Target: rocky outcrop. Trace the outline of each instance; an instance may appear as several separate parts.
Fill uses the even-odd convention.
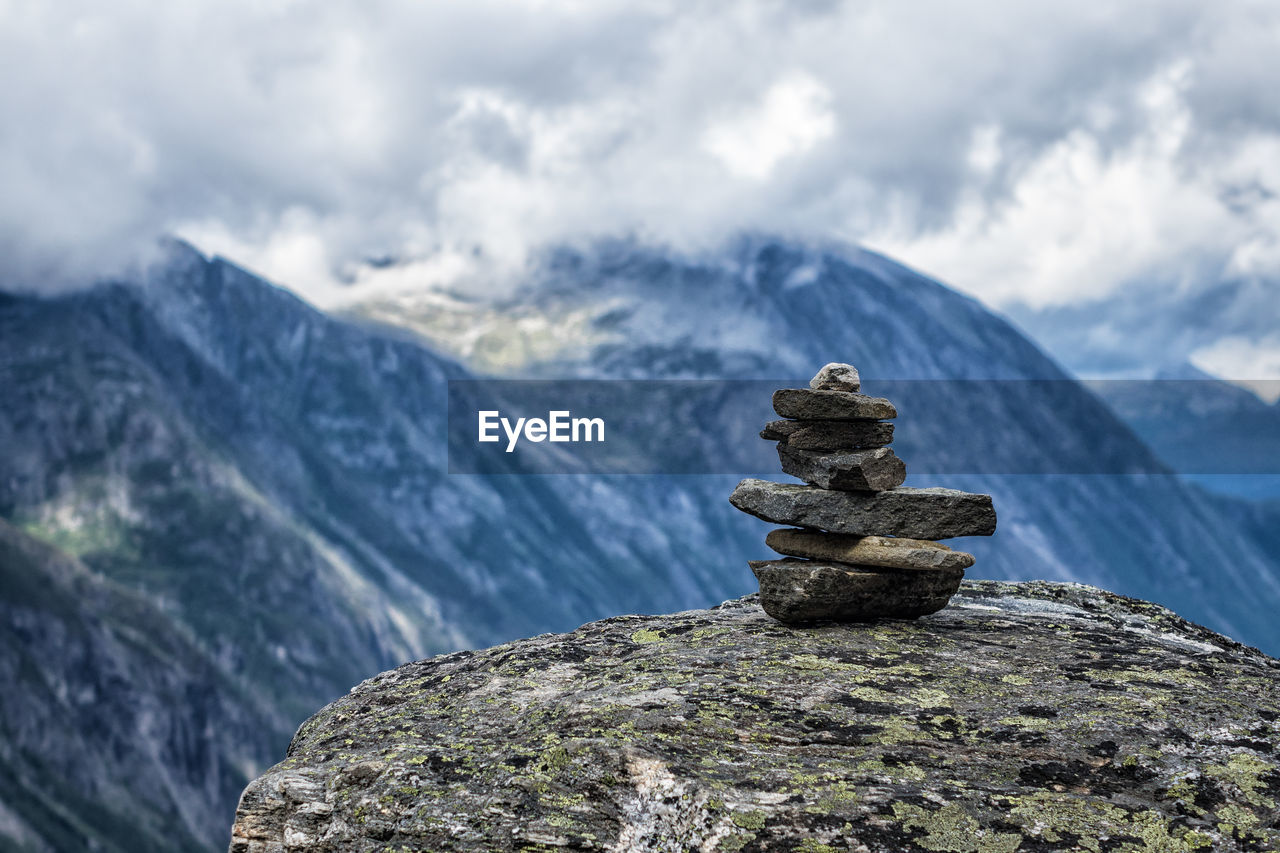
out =
[[[1150,851],[1275,849],[1280,840],[1280,662],[1185,621],[1158,606],[1073,584],[967,582],[947,609],[914,621],[787,627],[767,617],[750,597],[707,610],[657,617],[627,616],[589,624],[577,630],[409,664],[365,682],[303,724],[283,762],[245,789],[233,833],[232,851],[527,850],[562,848],[589,850]]]

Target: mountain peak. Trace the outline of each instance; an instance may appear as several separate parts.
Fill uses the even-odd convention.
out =
[[[350,308],[351,315],[407,328],[481,372],[544,376],[652,377],[656,373],[683,378],[771,378],[806,375],[832,357],[859,364],[871,377],[906,379],[1064,379],[1067,375],[1019,332],[971,298],[873,252],[846,243],[797,241],[766,234],[743,234],[712,250],[682,251],[629,238],[548,249],[533,262],[514,296],[449,302],[410,295],[378,296]]]
[[[1218,379],[1187,361],[1163,366],[1157,369],[1153,378],[1157,380],[1214,380]]]

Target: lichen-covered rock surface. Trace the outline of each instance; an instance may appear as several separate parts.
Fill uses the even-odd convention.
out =
[[[1107,851],[1276,850],[1280,844],[1280,662],[1180,619],[1164,608],[1074,584],[967,582],[947,609],[919,620],[792,628],[766,617],[751,597],[704,611],[608,619],[577,630],[409,664],[366,681],[302,725],[285,760],[249,786],[240,802],[232,851],[514,850]]]

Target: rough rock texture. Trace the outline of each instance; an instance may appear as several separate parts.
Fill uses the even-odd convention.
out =
[[[959,587],[964,575],[963,570],[900,570],[862,567],[838,563],[787,558],[781,560],[751,561],[749,565],[760,584],[760,603],[765,612],[782,622],[799,624],[823,621],[862,622],[895,618],[912,619],[942,610]]]
[[[858,535],[888,535],[931,540],[974,535],[992,535],[996,526],[996,517],[990,496],[940,488],[899,488],[882,492],[843,492],[749,478],[741,481],[729,498],[735,507],[770,522]]]
[[[877,420],[895,418],[898,410],[887,399],[846,392],[836,391],[801,389],[779,389],[774,394],[772,400],[775,412],[783,418],[829,420]]]
[[[833,390],[851,392],[858,392],[860,388],[860,375],[856,368],[849,364],[832,362],[824,365],[816,375],[810,380],[809,387],[814,390]]]
[[[780,442],[777,449],[783,472],[823,489],[883,491],[900,486],[906,479],[906,464],[889,448],[881,448],[840,452],[821,452],[796,449]]]
[[[760,437],[767,440],[783,441],[793,448],[809,450],[843,450],[886,446],[893,442],[894,428],[893,423],[874,421],[812,421],[776,420],[768,423],[760,433]]]
[[[774,622],[749,598],[709,610],[654,617],[626,616],[586,625],[579,630],[410,664],[372,678],[304,723],[283,762],[246,789],[234,829],[233,851],[605,850],[1124,851],[1263,850],[1280,846],[1280,662],[1184,621],[1161,607],[1074,584],[967,582],[949,608],[918,620],[792,628]]]
[[[799,529],[775,529],[766,536],[766,545],[783,555],[861,565],[903,569],[968,569],[975,561],[971,554],[953,550],[939,543],[923,540],[874,536],[863,537]]]
[[[7,853],[200,853],[225,847],[237,797],[246,784],[277,756],[297,721],[271,712],[266,703],[220,672],[214,660],[159,607],[137,593],[100,576],[66,551],[41,541],[0,519],[0,851]]]

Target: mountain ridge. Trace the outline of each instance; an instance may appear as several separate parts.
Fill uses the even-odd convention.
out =
[[[368,322],[396,322],[481,371],[503,370],[522,377],[677,378],[803,377],[831,359],[857,364],[871,390],[882,379],[1012,379],[1049,380],[1032,394],[1014,384],[967,424],[952,422],[949,432],[930,422],[916,437],[936,448],[958,440],[968,442],[969,458],[980,458],[983,442],[1012,440],[1078,459],[1099,452],[1145,462],[1136,470],[1166,471],[1132,430],[1005,319],[915,271],[866,250],[829,251],[754,236],[732,243],[724,255],[677,259],[627,241],[606,241],[601,248],[551,251],[514,296],[443,305],[429,301],[426,314],[416,313],[413,298],[404,304],[382,300],[350,311]],[[1034,559],[1057,580],[1077,579],[1199,610],[1204,588],[1170,599],[1160,563],[1183,564],[1182,577],[1199,575],[1195,565],[1235,563],[1231,550],[1204,547],[1214,530],[1234,530],[1231,506],[1169,477],[1136,475],[1095,480],[1080,476],[1006,477],[957,477],[944,484],[977,491],[1005,488],[1016,504],[1035,506],[1034,521],[1011,515],[1022,561]],[[1129,518],[1125,525],[1102,521],[1095,545],[1082,550],[1079,536],[1059,528],[1047,542],[1042,535],[1058,525],[1051,498],[1060,495],[1082,513],[1101,483],[1109,510],[1083,516]],[[1136,531],[1161,527],[1138,511],[1144,504],[1186,517],[1172,543],[1141,543]],[[975,542],[980,564],[1000,577],[1018,577],[1016,550],[1007,537],[1001,546]],[[1238,541],[1259,585],[1278,594],[1274,559],[1245,536]],[[1231,604],[1207,620],[1238,634]],[[1116,559],[1121,550],[1129,567],[1090,573]],[[1145,570],[1150,576],[1139,586],[1125,587],[1125,579]],[[947,407],[946,396],[935,393],[926,398],[932,407]],[[1086,464],[1062,471],[1125,470]],[[930,410],[909,422],[938,420]],[[912,458],[903,452],[910,476]]]
[[[484,373],[411,340],[331,317],[230,263],[185,251],[139,280],[109,282],[77,295],[0,297],[0,437],[11,451],[0,458],[0,517],[25,534],[54,544],[95,576],[143,598],[169,623],[164,635],[189,636],[210,667],[202,689],[173,706],[196,720],[209,703],[249,714],[235,691],[248,691],[280,718],[298,720],[370,674],[411,659],[577,625],[621,612],[665,612],[722,601],[751,588],[747,561],[761,556],[759,523],[735,513],[725,500],[737,476],[451,476],[446,472],[445,383]],[[899,288],[884,263],[862,270],[847,259],[763,242],[703,268],[637,248],[600,258],[564,255],[553,272],[560,294],[483,312],[474,350],[514,364],[518,355],[544,375],[658,378],[804,376],[833,358],[858,364],[868,382],[914,368],[916,377],[1058,376],[1062,373],[1012,327],[932,281],[908,276]],[[1179,605],[1191,615],[1258,644],[1274,643],[1267,607],[1280,599],[1273,579],[1275,543],[1268,515],[1248,516],[1163,476],[1123,479],[978,477],[929,479],[995,495],[1002,534],[972,547],[985,573],[1086,580]],[[993,398],[960,434],[924,413],[917,441],[1053,446],[1066,454],[1143,447],[1092,395],[1063,380],[1052,395]],[[258,767],[280,755],[287,734],[279,725],[251,752]],[[102,839],[128,839],[111,806],[91,818]],[[228,755],[230,749],[210,731],[194,738],[200,749]],[[188,833],[211,850],[222,841],[206,822]],[[10,654],[27,654],[44,639],[10,636]],[[0,727],[30,716],[30,708],[6,704]],[[28,786],[56,791],[58,774],[46,773]],[[525,339],[501,340],[511,328],[525,328]],[[229,817],[234,800],[214,805]]]
[[[77,560],[0,520],[0,571],[5,587],[0,616],[0,667],[10,691],[19,691],[25,702],[5,701],[0,762],[4,769],[0,795],[12,822],[4,834],[24,849],[139,851],[204,850],[208,838],[222,833],[228,815],[224,803],[260,769],[262,756],[291,725],[285,714],[226,680],[216,663],[184,629],[144,596],[97,576]]]

